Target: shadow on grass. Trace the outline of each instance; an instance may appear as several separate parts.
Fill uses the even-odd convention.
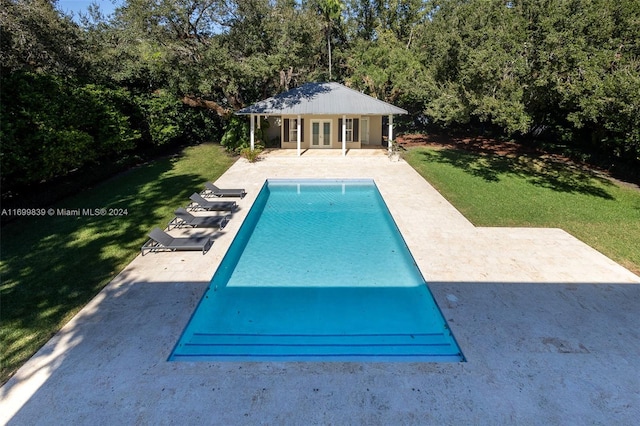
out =
[[[107,209],[106,216],[69,216],[57,215],[20,219],[2,228],[1,297],[1,319],[0,344],[2,348],[0,382],[4,382],[27,357],[41,346],[66,321],[104,287],[106,283],[137,255],[141,245],[146,241],[148,231],[155,226],[163,227],[175,208],[187,204],[188,196],[203,184],[201,174],[169,174],[176,159],[164,159],[117,177],[91,190],[60,202],[54,209]],[[120,215],[108,215],[110,209],[120,209]]]
[[[421,161],[448,164],[489,182],[499,182],[503,176],[513,176],[522,178],[535,185],[566,193],[578,193],[613,200],[613,196],[602,187],[613,184],[607,180],[576,168],[576,167],[538,157],[524,155],[509,157],[486,154],[481,154],[454,149],[443,149],[441,150],[420,150]]]

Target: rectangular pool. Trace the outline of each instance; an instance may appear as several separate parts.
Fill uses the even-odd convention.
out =
[[[266,360],[285,361],[463,361],[463,356],[411,255],[373,180],[269,180],[263,187],[169,358],[174,361]]]

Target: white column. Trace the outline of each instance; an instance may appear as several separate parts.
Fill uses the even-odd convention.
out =
[[[297,155],[300,156],[301,154],[301,116],[299,115],[297,115]]]
[[[255,146],[255,117],[252,113],[250,116],[251,123],[250,121],[250,145],[251,151],[253,151]]]
[[[341,128],[342,136],[342,155],[346,157],[346,115],[343,115],[342,120],[342,130]]]
[[[393,115],[389,115],[388,120],[388,151],[390,155],[392,151],[393,131]]]

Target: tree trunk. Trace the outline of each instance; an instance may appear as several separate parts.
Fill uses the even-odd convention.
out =
[[[226,117],[230,115],[231,111],[223,107],[217,103],[213,101],[207,100],[192,96],[186,95],[181,99],[183,103],[189,106],[203,108],[213,110],[221,117]]]
[[[332,79],[332,64],[331,45],[330,41],[331,31],[331,26],[328,27],[327,34],[328,53],[329,71],[329,81],[333,80]]]

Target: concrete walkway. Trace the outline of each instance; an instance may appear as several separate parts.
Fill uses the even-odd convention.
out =
[[[217,181],[221,187],[245,187],[250,193],[207,255],[196,253],[161,253],[139,256],[0,389],[0,424],[223,424],[576,424],[636,424],[640,414],[640,278],[565,232],[555,229],[475,228],[405,162],[390,162],[381,150],[350,151],[345,158],[334,151],[311,151],[298,158],[293,151],[274,151],[254,165],[241,159]],[[374,178],[435,298],[468,360],[462,363],[169,363],[167,358],[266,178],[295,178]]]

